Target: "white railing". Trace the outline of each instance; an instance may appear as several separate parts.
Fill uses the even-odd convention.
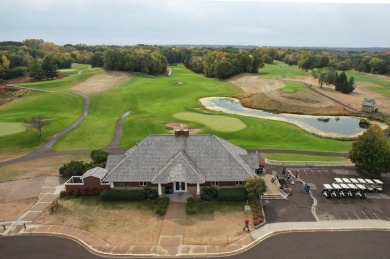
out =
[[[350,161],[302,161],[286,161],[270,160],[266,158],[265,157],[265,162],[266,164],[282,166],[316,166],[320,167],[335,166],[354,166],[354,164]]]

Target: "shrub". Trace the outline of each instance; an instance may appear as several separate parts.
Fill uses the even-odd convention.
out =
[[[212,187],[206,187],[202,189],[201,198],[202,200],[209,201],[218,197],[218,190],[216,188]]]
[[[107,190],[103,190],[100,194],[100,199],[104,201],[137,201],[146,199],[146,196],[144,190],[125,190],[109,189],[105,189]]]
[[[186,209],[186,213],[189,214],[194,214],[198,212],[199,210],[199,205],[198,201],[191,197],[187,199]]]
[[[62,166],[59,170],[59,174],[64,177],[79,176],[80,176],[86,171],[86,167],[83,161],[72,161],[69,163],[67,163]]]
[[[91,158],[95,164],[97,164],[106,163],[109,153],[103,150],[93,150],[91,153]]]
[[[218,200],[221,201],[243,201],[247,200],[247,194],[244,188],[226,188],[222,189],[218,189]]]
[[[158,194],[157,191],[149,188],[144,188],[145,195],[148,200],[154,200],[158,198]]]
[[[168,197],[165,197],[161,198],[156,199],[158,200],[157,203],[155,213],[161,216],[165,215],[170,201]]]

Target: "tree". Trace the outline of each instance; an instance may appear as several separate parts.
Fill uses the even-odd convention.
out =
[[[50,121],[45,117],[41,115],[36,115],[38,116],[34,116],[28,119],[25,119],[24,124],[26,131],[29,131],[33,129],[37,129],[39,133],[39,137],[43,136],[42,135],[42,129],[50,125]]]
[[[315,79],[318,79],[318,84],[319,82],[321,89],[323,85],[324,84],[334,84],[336,79],[336,71],[334,68],[328,67],[324,67],[326,68],[321,68],[312,71],[312,74]]]
[[[106,163],[109,153],[103,150],[93,150],[91,153],[91,159],[92,159],[94,163],[99,164]]]
[[[42,68],[46,77],[52,79],[57,76],[57,66],[55,63],[54,57],[52,55],[48,55],[43,59]]]
[[[10,62],[6,56],[4,55],[1,56],[0,69],[0,78],[5,78],[6,73],[9,68],[10,64]]]
[[[72,161],[69,163],[67,163],[62,166],[59,170],[59,174],[64,177],[79,176],[83,175],[86,170],[87,170],[84,162],[82,161]]]
[[[355,164],[357,168],[366,170],[372,173],[378,174],[390,172],[390,147],[382,130],[378,125],[374,124],[369,127],[367,131],[360,136],[353,142],[352,147],[349,152],[349,157],[351,161]]]
[[[257,176],[255,176],[255,177],[247,179],[245,183],[245,188],[248,195],[248,198],[251,200],[256,199],[260,199],[260,197],[264,194],[266,190],[266,186],[265,181],[261,178]]]
[[[34,59],[34,60],[31,65],[29,69],[30,73],[29,71],[30,77],[31,77],[35,80],[39,80],[38,81],[42,80],[45,76],[44,72],[42,68],[41,62],[38,61]]]

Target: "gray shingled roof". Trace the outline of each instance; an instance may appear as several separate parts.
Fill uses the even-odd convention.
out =
[[[90,169],[85,172],[81,177],[82,178],[91,177],[89,176],[95,177],[101,179],[105,177],[108,172],[108,170],[100,167],[96,167],[91,169]]]
[[[151,182],[155,184],[158,183],[183,182],[192,183],[190,184],[199,183],[205,183],[204,176],[196,166],[183,151],[180,151],[154,176]]]
[[[362,105],[367,106],[375,106],[375,99],[365,98],[364,99]]]
[[[177,137],[174,135],[151,135],[127,152],[125,157],[108,173],[104,180],[108,182],[137,182],[144,181],[151,182],[152,180],[162,182],[166,181],[169,177],[169,172],[176,173],[180,167],[187,173],[188,181],[199,181],[199,178],[205,181],[243,181],[249,177],[255,175],[254,170],[258,163],[254,156],[249,156],[245,150],[230,143],[214,135],[191,135],[187,137]],[[247,160],[251,162],[249,166]]]
[[[125,159],[125,155],[109,155],[107,159],[106,166],[104,167],[108,170],[112,170],[110,169],[114,168],[124,157]]]

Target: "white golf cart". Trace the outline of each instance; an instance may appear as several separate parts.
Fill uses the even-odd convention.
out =
[[[373,179],[374,183],[375,183],[373,187],[374,187],[374,190],[378,192],[382,192],[383,190],[383,182],[378,179]]]
[[[366,189],[363,184],[357,184],[355,185],[359,188],[361,195],[360,199],[361,198],[365,198],[367,196],[365,195]]]
[[[364,179],[366,182],[365,187],[366,187],[368,191],[372,192],[374,191],[374,187],[375,183],[370,179]]]
[[[332,193],[334,190],[331,185],[327,184],[323,184],[323,188],[324,187],[322,191],[322,195],[323,194],[325,198],[330,198],[332,197]]]
[[[339,184],[335,183],[333,183],[332,186],[336,191],[337,192],[339,197],[344,198],[346,197],[346,194],[343,189]]]

